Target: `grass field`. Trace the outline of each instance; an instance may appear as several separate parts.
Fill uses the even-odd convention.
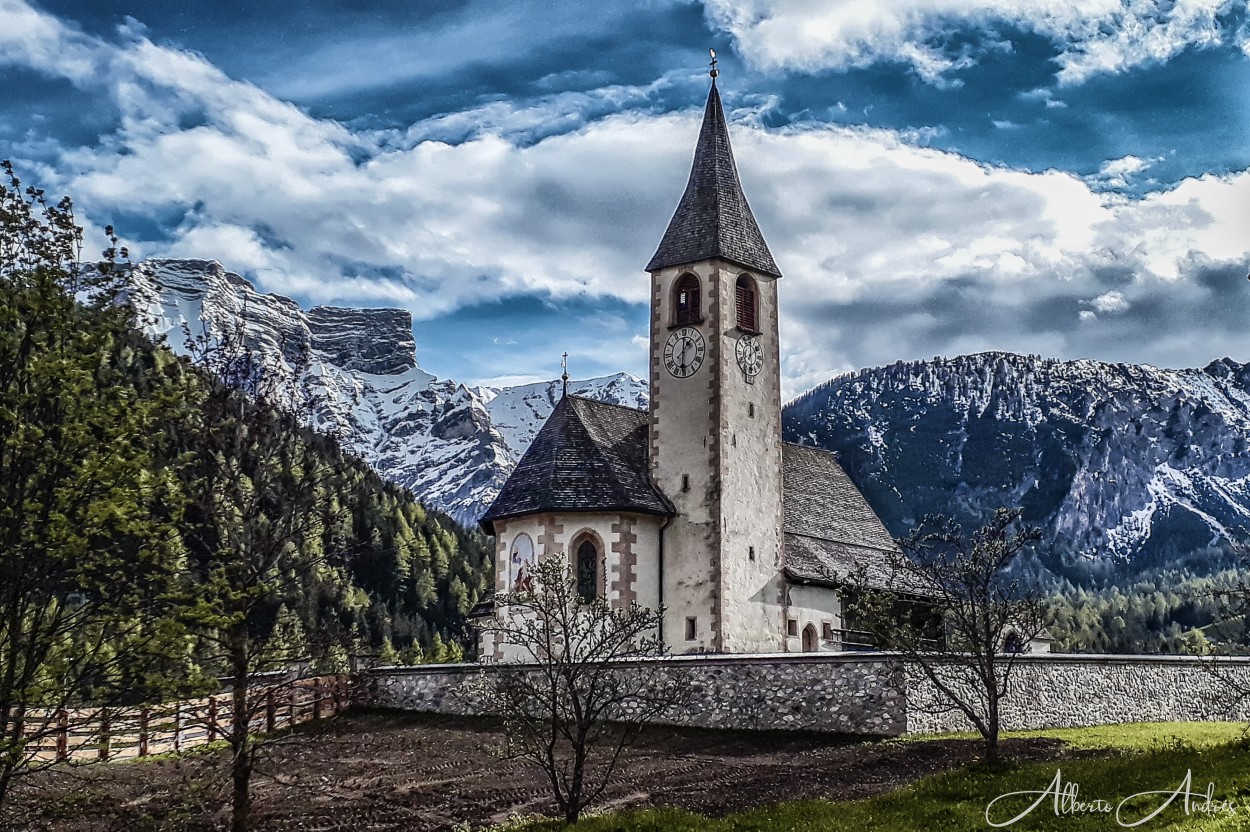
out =
[[[1012,733],[1017,738],[1050,737],[1091,753],[1058,761],[1002,764],[991,767],[978,764],[922,779],[915,784],[868,799],[837,803],[821,800],[786,803],[713,819],[678,810],[657,809],[589,817],[574,827],[581,832],[673,830],[696,832],[783,832],[866,832],[870,830],[968,830],[993,828],[989,821],[1017,830],[1063,830],[1069,832],[1131,828],[1158,830],[1250,830],[1250,746],[1244,736],[1244,723],[1160,723]],[[987,808],[996,797],[1015,792],[1030,792],[995,803],[987,820]],[[1191,772],[1188,811],[1184,792],[1176,793]],[[555,824],[531,823],[526,830],[560,828]],[[1013,823],[1007,823],[1040,798],[1038,805]],[[1213,784],[1213,800],[1207,801],[1208,784]],[[932,739],[908,739],[899,742],[928,742]]]

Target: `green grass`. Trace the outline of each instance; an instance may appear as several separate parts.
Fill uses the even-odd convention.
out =
[[[1083,749],[1106,749],[1122,752],[1040,763],[1006,763],[991,767],[978,764],[924,779],[908,787],[869,799],[839,803],[816,801],[780,804],[714,820],[672,808],[587,817],[574,827],[579,832],[792,832],[872,832],[988,829],[985,808],[993,798],[1010,792],[1047,790],[1059,769],[1064,783],[1078,784],[1080,800],[1104,799],[1112,808],[1112,813],[1057,813],[1051,797],[1008,829],[1054,831],[1119,830],[1113,810],[1126,797],[1148,791],[1175,791],[1188,771],[1192,771],[1192,793],[1205,793],[1209,782],[1215,783],[1215,800],[1233,800],[1235,813],[1186,814],[1180,799],[1137,829],[1204,832],[1250,829],[1250,746],[1242,737],[1243,724],[1162,723],[1017,733],[1012,736],[1055,736]],[[1002,823],[1028,806],[1035,798],[1031,796],[997,804],[993,819]],[[1125,822],[1138,819],[1168,799],[1165,795],[1143,799]],[[563,828],[559,824],[542,822],[521,825],[527,831]]]
[[[1107,725],[1093,727],[1003,732],[1003,738],[1037,738],[1042,737],[1059,739],[1076,748],[1091,749],[1110,749],[1126,751],[1147,751],[1170,747],[1178,744],[1194,748],[1206,748],[1238,741],[1246,734],[1248,724],[1237,722],[1162,722]],[[922,742],[931,739],[978,739],[979,735],[973,732],[909,737],[901,741]]]

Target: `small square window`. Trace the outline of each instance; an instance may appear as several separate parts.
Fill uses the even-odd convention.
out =
[[[681,490],[684,492],[688,492],[690,489],[689,474],[682,474],[682,481]]]
[[[748,413],[750,418],[755,418],[755,407],[754,403],[749,403],[748,409]]]
[[[832,642],[835,640],[833,628],[831,622],[824,622],[822,628],[822,636],[824,641],[828,642]]]
[[[749,558],[752,562],[756,560],[755,547],[751,546],[749,548]]]
[[[789,619],[787,623],[787,635],[791,637],[796,637],[798,634],[798,622],[794,619]]]
[[[689,617],[686,619],[685,634],[686,641],[694,641],[697,637],[697,617]]]

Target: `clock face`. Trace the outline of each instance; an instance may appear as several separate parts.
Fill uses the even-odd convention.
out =
[[[761,371],[763,363],[763,350],[756,336],[744,334],[736,342],[736,358],[743,373],[749,377],[754,377]]]
[[[705,339],[699,331],[690,327],[682,327],[672,332],[664,346],[664,364],[672,376],[679,378],[686,378],[696,373],[703,363],[706,351]]]

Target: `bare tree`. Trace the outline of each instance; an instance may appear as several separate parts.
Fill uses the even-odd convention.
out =
[[[534,765],[547,777],[554,800],[567,823],[575,823],[583,810],[604,792],[616,771],[622,752],[638,738],[645,724],[672,712],[682,701],[684,689],[651,660],[665,654],[659,634],[660,613],[635,604],[614,609],[604,598],[584,599],[568,567],[553,557],[535,564],[532,591],[496,597],[496,621],[487,629],[511,661],[483,667],[477,688],[489,712],[502,717],[506,737],[504,754]]]
[[[985,761],[997,761],[1001,702],[1006,694],[1019,655],[1045,628],[1048,608],[1040,589],[1023,585],[1010,571],[1018,558],[1040,538],[1040,529],[1019,527],[1020,509],[1000,508],[985,526],[968,534],[950,517],[929,517],[876,566],[859,566],[847,587],[847,612],[855,628],[869,632],[878,648],[896,651],[920,668],[939,694],[935,710],[961,712],[983,737]]]
[[[1231,541],[1231,553],[1236,560],[1238,568],[1227,580],[1217,580],[1211,591],[1217,606],[1216,619],[1212,632],[1221,632],[1221,638],[1210,637],[1193,643],[1191,651],[1206,657],[1199,665],[1217,681],[1221,691],[1211,697],[1210,706],[1225,712],[1230,719],[1236,719],[1250,697],[1250,682],[1229,659],[1236,657],[1244,659],[1250,651],[1250,543],[1246,542],[1248,531],[1242,526],[1235,531]]]

